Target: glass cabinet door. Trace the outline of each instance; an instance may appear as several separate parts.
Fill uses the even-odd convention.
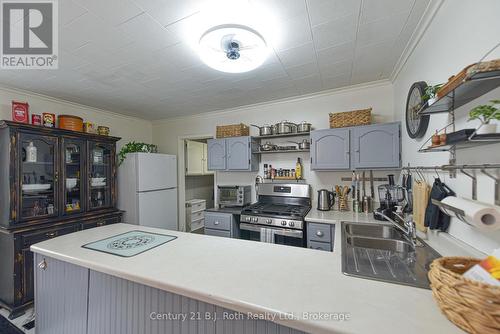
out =
[[[88,158],[89,160],[89,170],[88,177],[89,183],[88,187],[89,191],[89,201],[88,206],[89,210],[95,210],[109,207],[112,205],[111,194],[111,186],[113,181],[112,176],[112,145],[103,143],[93,142],[89,142]]]
[[[76,139],[63,138],[63,152],[64,156],[61,158],[63,166],[62,174],[63,176],[63,194],[64,198],[63,203],[63,211],[65,215],[83,212],[83,193],[84,188],[82,183],[83,177],[82,173],[84,170],[84,141]]]
[[[35,135],[27,133],[20,133],[20,183],[21,187],[20,198],[20,216],[21,220],[28,220],[38,218],[56,216],[58,215],[57,196],[57,143],[58,141],[56,137],[39,135]]]

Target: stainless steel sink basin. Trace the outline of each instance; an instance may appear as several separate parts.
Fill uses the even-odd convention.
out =
[[[348,236],[346,242],[352,247],[357,247],[373,249],[388,251],[393,252],[409,253],[414,251],[413,245],[408,242],[402,240],[384,239],[371,238],[359,237],[354,237]]]
[[[431,262],[440,255],[434,250],[418,238],[416,245],[411,242],[398,230],[390,224],[382,223],[354,223],[342,222],[342,271],[347,275],[393,283],[413,286],[428,289],[429,285],[427,274]]]
[[[369,225],[365,224],[359,224],[345,223],[345,230],[348,234],[352,235],[370,237],[374,238],[378,238],[397,239],[402,237],[401,232],[394,228],[390,225],[380,224],[373,224]]]

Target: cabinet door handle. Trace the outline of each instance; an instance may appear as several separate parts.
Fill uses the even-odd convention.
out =
[[[317,231],[316,234],[319,238],[320,237],[324,236],[324,233],[321,231]]]
[[[47,262],[45,260],[45,259],[41,261],[38,265],[39,268],[43,270],[46,270],[47,266]]]
[[[214,225],[219,225],[220,224],[217,220],[216,222],[215,220]]]
[[[51,238],[55,237],[59,234],[55,231],[54,232],[50,232],[46,233],[46,237]]]
[[[105,221],[100,221],[96,223],[98,224],[97,225],[98,227],[103,226],[106,224]]]

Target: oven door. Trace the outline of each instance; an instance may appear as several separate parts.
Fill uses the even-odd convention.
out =
[[[241,223],[240,226],[240,239],[265,242],[284,245],[300,247],[304,247],[303,231],[283,228],[277,228]]]

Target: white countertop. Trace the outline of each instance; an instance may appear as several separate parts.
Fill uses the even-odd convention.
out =
[[[283,314],[293,314],[296,319],[290,320],[286,317],[277,317],[275,322],[300,330],[312,333],[410,333],[462,333],[443,316],[433,300],[429,290],[345,276],[341,271],[340,223],[336,225],[334,252],[328,252],[249,241],[162,230],[123,224],[116,224],[78,232],[42,242],[31,247],[34,252],[91,269],[237,311],[244,312]],[[135,229],[178,236],[175,240],[128,259],[82,248],[81,245]],[[323,320],[313,320],[305,318],[304,313],[309,314],[349,313],[349,321]],[[317,217],[311,212],[311,217],[317,222]]]
[[[373,217],[373,213],[368,214],[362,213],[357,213],[348,211],[346,212],[330,210],[332,211],[322,211],[312,208],[305,218],[306,221],[313,222],[332,224],[339,223],[343,221],[350,222],[359,222],[361,223],[382,222],[377,220]]]

